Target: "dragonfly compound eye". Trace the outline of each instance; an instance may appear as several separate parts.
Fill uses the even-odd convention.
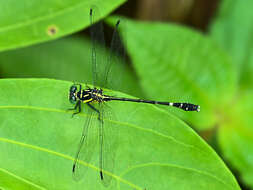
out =
[[[77,88],[75,85],[72,85],[70,88],[70,93],[72,93],[76,92]]]
[[[72,85],[70,88],[69,93],[69,101],[73,104],[75,104],[77,100],[76,101],[77,97],[76,99],[76,93],[77,89],[76,85]]]
[[[69,97],[69,101],[73,104],[77,103],[76,102],[76,98],[74,94],[72,93],[70,93]]]

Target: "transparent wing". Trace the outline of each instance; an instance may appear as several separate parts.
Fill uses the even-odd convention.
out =
[[[107,58],[104,70],[103,76],[103,81],[102,86],[112,89],[116,89],[117,91],[121,81],[122,76],[120,72],[124,70],[123,63],[127,61],[125,60],[126,56],[125,50],[122,39],[120,38],[119,29],[122,31],[120,32],[125,34],[125,30],[121,29],[123,25],[127,25],[124,19],[122,19],[117,21],[115,25],[113,34],[110,47],[110,53],[108,58]],[[117,72],[117,78],[114,77]]]
[[[87,112],[89,115],[84,125],[83,130],[78,148],[76,154],[72,170],[74,180],[78,181],[84,176],[88,169],[88,166],[83,164],[89,164],[91,160],[94,151],[97,146],[98,138],[98,133],[97,126],[95,126],[95,125],[97,118],[95,115],[96,113],[91,109],[87,107]]]
[[[91,48],[92,62],[93,85],[108,88],[117,89],[120,75],[119,76],[119,71],[122,71],[123,66],[119,66],[125,61],[125,50],[121,39],[119,33],[119,28],[125,25],[125,21],[122,19],[116,22],[111,42],[109,57],[105,52],[105,42],[102,21],[96,22],[99,15],[99,11],[96,6],[92,6],[90,12],[90,19],[91,25],[90,32],[92,44]],[[112,76],[117,72],[117,80]],[[115,69],[116,72],[112,72],[112,69]],[[113,83],[117,82],[117,84]]]
[[[91,25],[90,29],[91,43],[91,58],[92,66],[93,84],[94,86],[101,85],[101,83],[103,79],[101,79],[101,75],[103,72],[103,68],[102,70],[101,66],[104,66],[105,61],[104,57],[105,53],[105,41],[104,37],[103,26],[102,22],[97,20],[99,18],[100,14],[98,8],[94,5],[93,5],[90,10],[90,21]]]
[[[111,113],[109,108],[106,104],[106,108],[102,103],[99,105],[100,109],[101,119],[100,123],[99,132],[100,159],[99,162],[101,179],[104,186],[108,187],[110,184],[112,179],[112,175],[114,170],[116,153],[117,151],[117,143],[118,133],[117,126],[112,123],[110,119],[111,117]]]

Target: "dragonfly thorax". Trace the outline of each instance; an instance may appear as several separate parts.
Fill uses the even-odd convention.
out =
[[[92,88],[94,89],[89,89],[89,92],[86,90],[90,95],[93,101],[102,102],[104,97],[103,94],[103,90],[102,89]]]
[[[103,94],[103,90],[101,89],[96,88],[90,89],[92,88],[83,89],[81,87],[78,91],[78,87],[76,85],[72,85],[70,88],[69,93],[69,101],[73,104],[74,104],[79,100],[85,103],[94,102],[102,102],[104,100],[105,96]]]

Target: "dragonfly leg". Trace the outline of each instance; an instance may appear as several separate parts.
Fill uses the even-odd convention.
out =
[[[72,115],[72,117],[77,114],[81,112],[81,101],[80,100],[78,101],[77,102],[74,108],[67,109],[70,110],[77,110],[78,107],[78,111],[74,112]]]
[[[100,111],[90,104],[88,103],[86,104],[92,109],[98,113],[98,120],[101,121],[100,112]]]

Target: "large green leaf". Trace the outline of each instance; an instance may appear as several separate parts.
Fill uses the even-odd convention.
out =
[[[214,126],[218,121],[220,114],[225,114],[224,110],[224,106],[230,103],[235,94],[236,83],[235,70],[232,68],[230,58],[214,43],[208,38],[193,30],[183,27],[175,25],[162,23],[139,22],[128,20],[127,29],[127,47],[135,68],[139,76],[141,84],[148,97],[165,101],[190,102],[201,106],[201,111],[199,114],[191,113],[186,113],[180,110],[174,110],[181,117],[192,123],[200,129]]]
[[[45,79],[1,79],[0,84],[0,150],[0,189],[101,189],[105,188],[100,182],[97,166],[98,156],[96,151],[92,165],[87,166],[87,178],[78,183],[72,180],[71,167],[82,129],[87,114],[82,113],[71,119],[71,113],[65,110],[72,106],[68,101],[68,90],[71,83],[61,81]],[[117,154],[115,158],[115,168],[112,176],[114,180],[110,189],[176,189],[223,189],[240,189],[234,177],[214,151],[190,128],[183,122],[167,112],[152,105],[122,102],[107,102],[118,119],[105,120],[114,127],[116,127],[119,134]],[[118,96],[128,96],[115,92],[106,92]]]
[[[44,0],[42,4],[41,1],[31,0],[15,1],[17,0],[0,1],[0,51],[21,47],[54,39],[80,30],[90,24],[89,14],[89,10],[92,5],[97,5],[99,8],[101,17],[103,17],[109,13],[124,2],[124,0],[109,0],[105,1],[101,0],[62,0],[60,1]]]
[[[210,28],[210,32],[212,37],[224,48],[233,59],[233,63],[237,69],[239,74],[242,78],[243,82],[252,86],[253,79],[252,75],[253,65],[253,22],[252,24],[253,14],[252,10],[253,4],[253,0],[243,0],[245,1],[237,0],[223,0],[220,6],[217,16],[214,20]]]

